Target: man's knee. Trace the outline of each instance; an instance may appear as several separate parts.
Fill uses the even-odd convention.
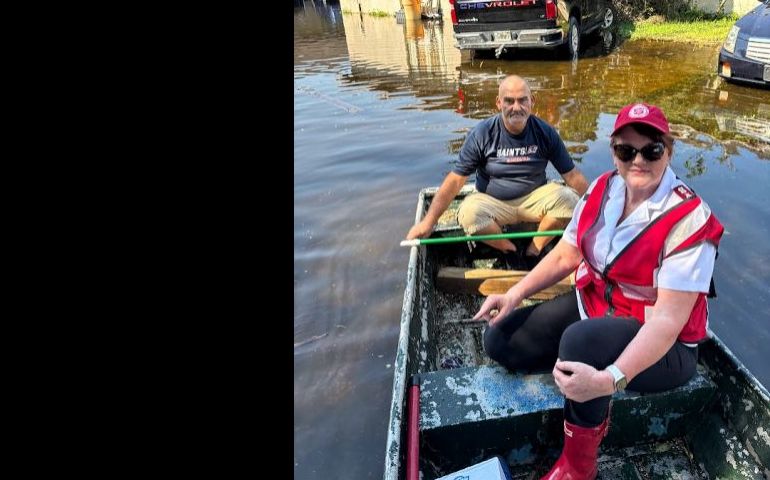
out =
[[[457,216],[458,222],[462,227],[464,231],[469,234],[473,234],[477,231],[483,229],[492,223],[494,220],[481,206],[474,196],[469,196],[460,205]]]
[[[579,200],[578,194],[571,188],[564,185],[559,185],[559,188],[554,191],[551,201],[545,210],[544,214],[552,218],[569,220]]]

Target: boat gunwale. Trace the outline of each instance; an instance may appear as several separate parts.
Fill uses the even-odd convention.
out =
[[[417,277],[418,246],[411,246],[410,252],[405,290],[400,323],[400,332],[394,367],[394,374],[386,449],[384,480],[398,480],[401,463],[401,444],[403,437],[402,428],[405,402],[404,398],[406,390],[406,375],[408,360],[408,351],[411,323],[413,315],[413,306],[415,301]],[[425,198],[431,189],[435,195],[436,187],[423,188],[419,193],[415,217],[415,223],[420,222],[425,205]]]
[[[709,328],[708,333],[709,338],[713,340],[718,349],[722,351],[729,360],[734,368],[743,376],[749,385],[762,397],[765,402],[770,403],[770,394],[767,389],[748,369],[728,347],[720,337]]]

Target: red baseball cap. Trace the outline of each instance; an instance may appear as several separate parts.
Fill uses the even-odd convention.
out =
[[[613,131],[611,135],[615,135],[618,131],[627,125],[634,123],[642,123],[650,126],[665,134],[669,134],[669,123],[662,111],[656,106],[643,103],[635,103],[627,105],[620,110],[616,119]]]

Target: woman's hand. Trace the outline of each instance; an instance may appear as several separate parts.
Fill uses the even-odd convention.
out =
[[[474,320],[483,319],[488,321],[490,326],[494,324],[509,313],[513,311],[520,302],[520,301],[509,295],[491,294],[487,298],[473,318]]]
[[[576,362],[562,361],[557,359],[553,372],[555,382],[563,395],[569,399],[580,403],[599,397],[614,394],[614,380],[611,374],[605,371],[599,371],[587,364],[580,362]]]

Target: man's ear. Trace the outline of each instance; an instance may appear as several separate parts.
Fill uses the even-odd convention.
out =
[[[502,109],[501,108],[501,101],[499,95],[497,95],[495,100],[495,104],[498,110]]]

